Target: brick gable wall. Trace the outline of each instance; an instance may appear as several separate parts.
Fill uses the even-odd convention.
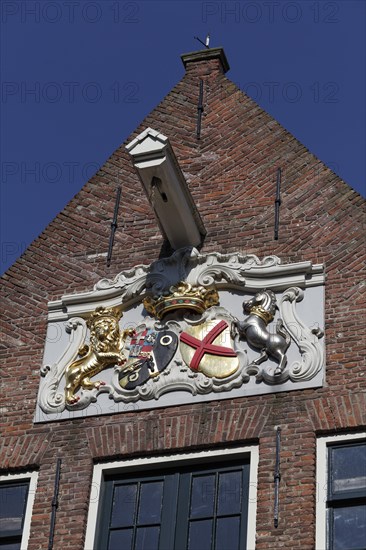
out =
[[[315,472],[315,434],[357,430],[366,424],[365,382],[364,263],[364,200],[225,77],[218,59],[187,63],[186,75],[131,135],[127,142],[149,126],[168,136],[208,232],[201,251],[254,253],[261,258],[274,253],[285,263],[304,260],[326,264],[326,384],[324,388],[153,410],[36,425],[32,425],[46,332],[47,302],[66,294],[90,290],[97,281],[142,263],[148,264],[169,252],[128,155],[121,146],[2,278],[1,297],[4,312],[1,323],[1,442],[0,468],[5,471],[40,468],[29,549],[47,548],[56,459],[60,455],[63,461],[54,548],[83,548],[93,461],[259,441],[260,454],[257,502],[257,548],[314,549]],[[275,428],[279,424],[282,429],[280,528],[273,530],[273,483]],[[107,250],[118,178],[122,183],[122,198],[111,266],[107,268],[104,254]],[[276,167],[283,169],[279,241],[273,240]],[[195,137],[199,79],[204,79],[204,111],[200,141]]]

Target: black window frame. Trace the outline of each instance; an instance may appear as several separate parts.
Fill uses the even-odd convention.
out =
[[[218,480],[218,474],[233,471],[241,470],[243,494],[240,505],[240,541],[239,546],[240,550],[245,550],[247,546],[247,537],[250,481],[250,453],[246,454],[241,458],[236,457],[206,462],[190,463],[179,465],[172,463],[161,463],[154,469],[150,469],[146,474],[142,469],[124,470],[117,473],[103,472],[103,478],[98,508],[97,525],[94,548],[100,550],[106,550],[108,546],[112,508],[113,489],[119,483],[129,484],[141,481],[148,481],[164,480],[164,501],[161,520],[161,533],[158,547],[162,550],[186,550],[188,541],[190,496],[192,488],[192,480],[195,475],[216,475],[215,493],[216,500],[219,489]],[[218,512],[215,500],[215,510],[212,521],[229,516],[216,513]],[[213,524],[212,530],[213,542],[215,534],[215,527]]]
[[[353,447],[366,446],[365,440],[359,439],[351,441],[345,441],[337,443],[329,443],[327,446],[327,499],[326,503],[327,515],[327,550],[334,550],[335,546],[334,533],[334,511],[338,508],[350,508],[361,504],[365,504],[366,500],[366,476],[364,487],[351,490],[337,491],[333,491],[334,471],[334,461],[333,457],[335,452],[339,449],[345,448],[349,449]],[[357,548],[353,548],[353,550],[365,550],[365,546]]]
[[[26,487],[26,490],[24,498],[22,514],[21,526],[20,528],[6,531],[5,533],[0,530],[0,550],[3,546],[13,544],[18,544],[20,549],[21,547],[23,535],[25,519],[27,510],[30,487],[30,479],[25,477],[15,480],[0,481],[0,486],[2,490],[6,489],[10,491],[13,488]]]

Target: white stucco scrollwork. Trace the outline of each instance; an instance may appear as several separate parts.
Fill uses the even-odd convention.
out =
[[[277,256],[269,256],[261,260],[253,254],[243,255],[236,253],[223,254],[216,252],[203,255],[195,248],[183,248],[178,250],[169,257],[155,261],[149,266],[139,265],[132,269],[121,272],[112,279],[102,279],[95,285],[93,290],[75,295],[65,295],[60,300],[49,303],[49,320],[60,321],[76,316],[84,316],[90,313],[98,306],[110,307],[122,305],[126,308],[143,299],[147,293],[151,295],[163,293],[180,281],[185,281],[193,286],[215,287],[219,290],[226,288],[255,292],[263,288],[279,291],[295,285],[304,288],[320,285],[324,282],[324,266],[306,261],[283,265]]]
[[[70,335],[68,345],[57,361],[50,365],[46,364],[42,366],[40,370],[41,376],[45,378],[39,397],[39,405],[44,413],[51,413],[62,412],[65,408],[65,397],[64,392],[60,390],[59,386],[61,381],[64,376],[66,368],[76,357],[79,349],[85,340],[87,330],[86,323],[83,318],[74,318],[66,323],[65,328],[66,332]]]
[[[284,292],[279,302],[279,306],[283,321],[287,330],[298,347],[301,355],[301,360],[293,362],[289,369],[289,375],[291,380],[296,381],[304,381],[312,379],[323,367],[324,359],[323,347],[319,341],[324,333],[318,328],[314,329],[308,328],[299,317],[296,311],[296,303],[303,301],[304,293],[299,287],[291,287]]]
[[[202,262],[203,258],[198,256],[192,260],[192,264],[196,259],[197,266],[193,268],[189,275],[189,283],[205,286],[221,283],[228,283],[232,285],[239,284],[244,282],[246,273],[258,267],[261,269],[275,266],[281,263],[279,258],[275,256],[266,257],[263,261],[253,254],[243,256],[238,254],[225,254],[213,253],[206,256]]]
[[[49,333],[45,345],[45,365],[42,368],[35,422],[113,413],[134,406],[137,410],[322,386],[324,382],[324,341],[322,331],[315,327],[324,326],[324,266],[307,261],[285,264],[276,255],[261,259],[252,254],[214,252],[202,254],[195,248],[182,248],[169,257],[154,261],[150,266],[140,265],[121,272],[111,279],[101,279],[90,292],[61,296],[60,300],[49,303]],[[94,387],[78,386],[74,403],[65,403],[65,371],[90,343],[90,325],[87,325],[97,308],[118,308],[124,313],[119,322],[120,331],[134,329],[136,331],[126,340],[127,365],[131,367],[129,374],[125,374],[123,363],[112,360],[90,383],[99,383]],[[162,336],[161,342],[153,349],[152,362],[133,366],[143,333],[154,339],[161,331],[170,331],[170,336]],[[247,327],[251,314],[263,319],[269,342],[265,356],[256,338],[250,336]],[[265,304],[254,304],[249,313],[244,309],[258,295],[272,295],[275,306],[267,320]],[[198,302],[202,295],[183,291],[187,287],[216,292],[217,298],[214,303]],[[274,352],[279,335],[288,340],[283,351],[286,360],[281,363]],[[207,345],[223,347],[210,355],[206,345],[206,336],[214,334],[217,327],[220,340],[207,339]],[[168,352],[164,347],[163,338],[172,338],[175,343]],[[147,308],[146,296],[163,314]],[[53,337],[56,326],[59,337]]]

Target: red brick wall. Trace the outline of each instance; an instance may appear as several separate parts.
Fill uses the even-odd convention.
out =
[[[1,444],[0,467],[4,472],[36,468],[40,470],[29,549],[47,548],[56,459],[59,455],[63,459],[54,548],[83,548],[93,461],[185,449],[196,449],[248,442],[259,442],[260,455],[258,485],[257,546],[259,550],[279,548],[314,549],[315,473],[315,446],[317,434],[357,430],[365,425],[365,327],[364,318],[365,288],[362,278],[364,251],[363,224],[365,220],[364,200],[312,155],[285,130],[225,77],[218,60],[188,63],[185,76],[138,128],[129,141],[149,125],[169,137],[207,230],[203,251],[255,253],[261,258],[274,253],[285,263],[304,260],[325,264],[327,273],[325,325],[326,345],[326,384],[325,388],[237,399],[164,409],[34,425],[33,420],[45,339],[48,301],[58,299],[63,294],[90,290],[99,279],[112,276],[139,263],[149,264],[164,253],[163,239],[128,155],[121,146],[2,278],[1,296],[3,307],[1,326]],[[280,514],[280,528],[273,529],[273,483],[275,428],[282,427]],[[94,256],[107,251],[118,173],[123,184],[119,228],[116,235],[111,266],[106,268],[106,256]],[[282,166],[283,176],[279,240],[273,240],[276,168]],[[204,110],[201,139],[196,139],[196,118],[200,77],[204,80]]]

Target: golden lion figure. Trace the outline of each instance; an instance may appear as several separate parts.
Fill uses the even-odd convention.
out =
[[[120,332],[118,323],[123,314],[116,308],[97,307],[87,322],[87,325],[90,330],[90,344],[82,346],[78,351],[79,358],[72,362],[66,369],[65,376],[66,380],[65,393],[65,403],[71,405],[76,403],[80,398],[74,394],[81,388],[90,390],[106,384],[102,381],[91,381],[90,378],[109,366],[115,364],[121,365],[125,363],[127,359],[123,352],[126,338],[134,335],[135,331],[131,328]]]

